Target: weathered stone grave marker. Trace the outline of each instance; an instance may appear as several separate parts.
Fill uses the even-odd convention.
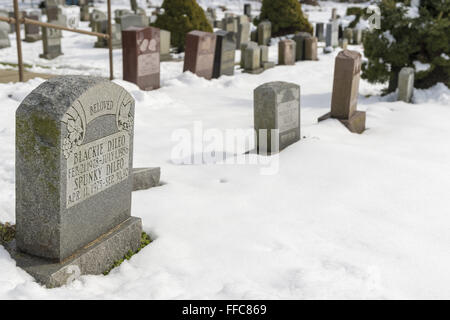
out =
[[[209,80],[212,78],[213,72],[216,41],[216,34],[196,30],[189,32],[186,36],[185,51],[184,66],[183,71],[190,71],[198,76],[203,77]]]
[[[113,24],[111,25],[112,37],[112,47],[115,48],[121,48],[122,46],[122,35],[120,27],[118,24]],[[108,29],[108,21],[106,20],[96,20],[94,25],[93,32],[107,33]],[[94,45],[95,48],[108,48],[108,40],[102,37],[98,37],[96,42]]]
[[[398,77],[398,95],[397,100],[399,101],[403,101],[407,103],[410,103],[413,95],[414,85],[414,72],[415,72],[413,68],[404,67],[401,70]]]
[[[171,39],[171,35],[170,31],[160,29],[160,61],[168,61],[172,60],[172,57],[170,52],[171,44],[170,45]]]
[[[270,44],[271,34],[271,22],[269,21],[264,21],[259,24],[257,29],[258,39],[258,44],[261,45],[268,45]]]
[[[244,72],[246,73],[255,74],[259,74],[263,72],[264,70],[261,66],[261,50],[260,48],[256,43],[250,42],[245,49],[244,53]]]
[[[42,39],[42,37],[40,34],[40,27],[36,25],[26,24],[25,27],[25,37],[24,41],[29,42],[35,42]],[[35,14],[27,14],[27,18],[30,19],[34,20],[39,21],[39,15]]]
[[[11,46],[9,38],[10,25],[6,22],[0,21],[0,49],[9,47]],[[0,11],[0,16],[7,18],[8,16],[8,12],[4,11]]]
[[[305,43],[305,39],[310,38],[311,38],[311,34],[310,34],[306,32],[300,32],[296,34],[293,39],[296,43],[296,61],[306,60],[305,55],[305,47],[306,49]]]
[[[51,60],[63,54],[61,50],[61,40],[62,34],[61,30],[52,28],[42,27],[43,50],[44,52],[39,56],[42,58]],[[53,21],[49,23],[54,23]]]
[[[223,75],[227,75],[230,76],[234,75],[235,56],[236,40],[236,34],[232,32],[228,32],[221,30],[216,32],[216,43],[214,63],[213,74],[213,78],[218,78]]]
[[[318,39],[318,41],[323,41],[325,40],[324,29],[324,23],[316,23],[316,27],[315,34]]]
[[[238,28],[236,45],[236,49],[239,49],[241,46],[241,44],[249,42],[250,36],[250,23],[248,22],[241,22],[243,23],[239,23]]]
[[[300,140],[300,86],[292,83],[284,82],[270,82],[257,87],[254,91],[254,126],[257,137],[257,149],[258,153],[267,154],[277,153],[291,144]]]
[[[305,60],[311,60],[315,61],[318,60],[317,49],[317,38],[315,37],[307,37],[309,38],[305,38]]]
[[[122,31],[123,61],[123,79],[135,83],[143,90],[147,91],[156,89],[160,87],[160,29],[152,27],[139,28],[132,27]]]
[[[134,110],[134,100],[125,89],[105,79],[82,76],[65,76],[46,81],[30,93],[21,104],[16,113],[16,238],[8,248],[17,265],[32,275],[39,282],[49,287],[61,286],[83,274],[100,274],[107,270],[130,250],[134,252],[139,248],[142,229],[141,219],[131,217],[131,194],[133,186],[132,167],[133,158]]]
[[[121,30],[125,30],[131,27],[145,27],[149,26],[149,20],[147,16],[132,14],[134,15],[126,15],[121,17]]]
[[[330,117],[338,119],[342,123],[352,132],[357,133],[361,133],[365,130],[366,112],[357,111],[357,104],[361,65],[361,55],[359,52],[348,50],[342,50],[337,56],[335,60],[334,79],[331,106],[331,112],[319,118],[319,122]]]
[[[338,46],[338,25],[336,21],[331,22],[333,23],[328,23],[326,27],[326,47],[332,47],[334,48]]]
[[[296,42],[292,40],[288,39],[287,40],[283,40],[279,41],[278,54],[279,60],[279,64],[282,65],[294,65],[296,60]]]

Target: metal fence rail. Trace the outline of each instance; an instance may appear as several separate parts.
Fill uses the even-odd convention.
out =
[[[20,28],[20,24],[27,24],[36,25],[44,27],[62,30],[88,35],[104,38],[108,40],[109,58],[110,80],[114,79],[113,74],[113,61],[112,46],[112,42],[111,5],[111,0],[107,0],[108,10],[108,28],[106,34],[102,33],[95,32],[82,30],[49,23],[41,22],[36,20],[30,19],[24,17],[20,19],[20,14],[18,4],[18,0],[13,0],[14,8],[14,14],[15,18],[9,17],[0,17],[0,21],[6,22],[10,24],[15,24],[16,33],[17,51],[18,59],[19,77],[19,81],[24,82],[24,71],[22,55],[21,37]]]

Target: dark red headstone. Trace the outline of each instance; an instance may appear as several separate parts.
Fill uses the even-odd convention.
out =
[[[184,67],[183,71],[190,71],[199,76],[207,79],[211,79],[213,75],[214,58],[216,43],[216,35],[212,33],[197,31],[191,31],[186,36]]]
[[[160,29],[152,27],[136,28],[138,27],[131,27],[122,31],[123,63],[123,79],[135,83],[143,90],[152,90],[160,87]]]

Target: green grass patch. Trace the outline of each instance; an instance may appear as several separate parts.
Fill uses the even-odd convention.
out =
[[[0,244],[5,243],[7,243],[13,240],[15,236],[15,225],[10,225],[12,224],[6,223],[4,224],[0,223]]]
[[[110,271],[119,266],[126,260],[130,260],[132,256],[138,253],[142,249],[151,243],[152,241],[148,234],[144,233],[143,231],[141,235],[140,247],[134,252],[130,250],[127,253],[123,258],[115,262],[114,263],[108,270],[102,274],[107,275],[111,272]]]

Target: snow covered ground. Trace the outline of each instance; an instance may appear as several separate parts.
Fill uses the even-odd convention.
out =
[[[156,241],[106,276],[86,276],[65,287],[48,290],[39,285],[15,264],[6,251],[0,246],[0,299],[52,298],[218,299],[268,299],[361,298],[389,299],[402,298],[450,298],[450,199],[447,194],[450,187],[450,90],[442,84],[428,90],[415,90],[415,104],[395,102],[395,95],[379,97],[382,86],[361,82],[358,108],[367,112],[367,130],[363,135],[352,134],[335,119],[317,123],[317,118],[328,111],[330,106],[334,59],[337,53],[325,55],[320,50],[319,61],[302,61],[293,66],[279,66],[260,75],[248,75],[237,71],[235,76],[208,81],[182,71],[182,62],[166,62],[161,65],[162,89],[149,92],[140,91],[135,85],[115,79],[136,98],[135,149],[135,166],[161,166],[163,186],[133,193],[132,215],[143,218],[144,229]],[[253,89],[268,81],[289,81],[301,85],[301,126],[303,139],[280,153],[278,173],[264,176],[261,170],[268,167],[267,158],[250,156],[261,164],[225,164],[220,162],[180,166],[171,155],[178,142],[172,136],[183,128],[194,134],[200,123],[205,133],[209,129],[217,129],[225,135],[227,129],[251,129],[253,125]],[[15,194],[14,185],[15,111],[22,99],[44,80],[36,78],[25,83],[0,84],[0,98],[3,113],[0,123],[0,222],[14,222]],[[50,62],[37,58],[43,44],[24,44],[25,62],[36,65],[32,70],[66,74],[108,75],[107,49],[92,49],[95,38],[65,33],[62,44],[65,55]],[[335,5],[343,15],[346,5],[322,1],[323,9],[309,11],[311,21],[327,21]],[[15,62],[15,48],[12,40],[13,48],[0,50],[0,62]],[[114,50],[115,76],[121,79],[121,50]],[[229,146],[215,150],[227,155],[229,161],[239,158]],[[276,61],[277,47],[275,42],[270,51],[270,58]],[[228,1],[240,10],[243,1]],[[193,149],[191,154],[199,156],[203,151]],[[358,45],[349,48],[362,51]],[[53,66],[50,70],[40,66]]]

